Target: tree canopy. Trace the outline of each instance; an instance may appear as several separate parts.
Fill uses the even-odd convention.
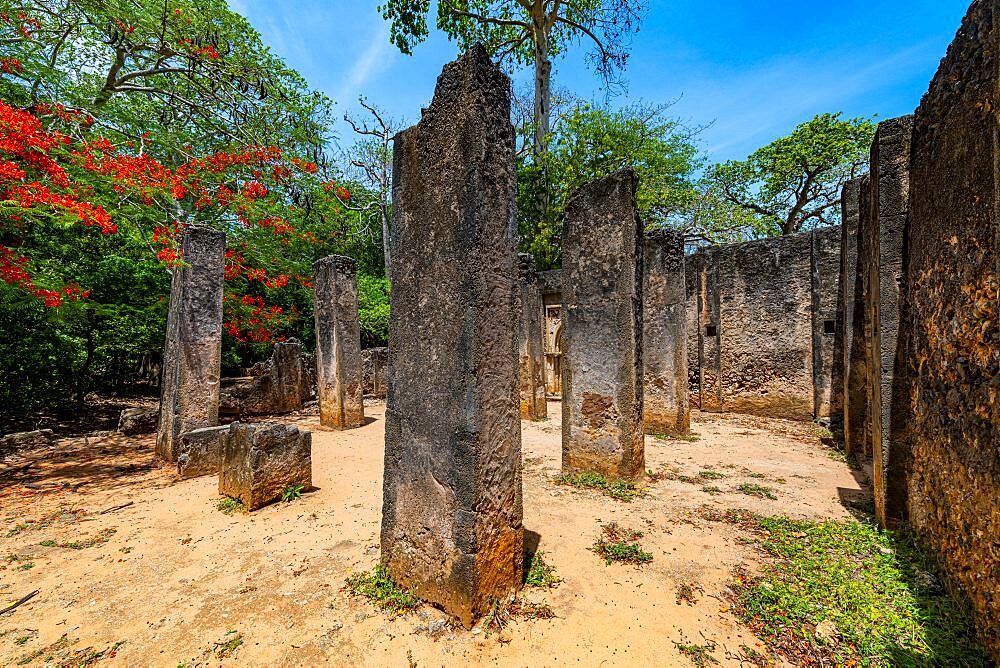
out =
[[[743,161],[730,161],[714,166],[708,173],[713,195],[735,206],[755,219],[754,227],[760,232],[771,234],[792,234],[811,227],[838,223],[840,215],[840,194],[844,183],[860,175],[866,169],[868,154],[875,128],[872,120],[864,118],[841,119],[841,114],[820,114],[795,128],[790,135],[777,139],[756,151]]]

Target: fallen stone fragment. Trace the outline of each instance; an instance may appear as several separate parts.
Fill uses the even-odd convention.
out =
[[[121,412],[120,418],[117,431],[127,436],[141,435],[155,432],[157,428],[159,412],[157,409],[129,408]]]

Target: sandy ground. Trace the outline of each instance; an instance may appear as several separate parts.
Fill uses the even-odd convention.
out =
[[[216,477],[177,482],[171,470],[154,467],[153,437],[129,438],[118,436],[65,440],[53,449],[7,460],[0,473],[0,554],[7,556],[0,561],[0,607],[38,588],[36,598],[0,619],[0,665],[48,663],[164,666],[251,665],[451,666],[475,664],[512,666],[691,665],[674,643],[716,643],[714,657],[723,665],[740,665],[741,646],[756,647],[756,639],[729,613],[723,592],[735,565],[754,562],[755,554],[732,525],[706,520],[705,509],[745,508],[757,512],[807,518],[849,518],[842,500],[863,493],[847,465],[831,459],[810,425],[737,416],[695,415],[696,443],[647,438],[647,468],[674,475],[651,484],[648,497],[626,504],[590,491],[555,485],[560,455],[559,404],[552,403],[550,421],[523,424],[525,526],[564,582],[551,590],[525,589],[524,599],[550,604],[555,619],[517,619],[499,634],[453,627],[441,612],[430,607],[393,619],[345,591],[345,577],[378,563],[384,406],[369,406],[370,424],[349,432],[320,431],[316,415],[293,419],[313,432],[314,493],[246,515],[219,512]],[[641,543],[654,559],[644,567],[605,563],[590,550],[605,523],[613,522],[645,533]],[[749,497],[735,490],[745,482],[765,484],[776,491],[778,501]],[[693,484],[675,478],[696,475],[707,467],[726,474],[726,478]],[[243,642],[230,657],[218,658],[223,643],[239,634]],[[676,602],[682,585],[692,586],[696,603]],[[723,491],[711,496],[702,485],[715,485]]]

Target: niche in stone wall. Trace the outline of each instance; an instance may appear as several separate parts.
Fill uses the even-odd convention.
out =
[[[824,320],[823,327],[823,331],[824,335],[832,335],[836,334],[836,320]]]
[[[716,325],[710,324],[706,325],[705,332],[706,337],[718,337],[718,329]]]

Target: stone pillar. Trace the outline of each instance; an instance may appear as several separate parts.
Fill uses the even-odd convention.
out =
[[[842,442],[846,450],[850,441],[848,434],[852,428],[851,421],[856,418],[852,414],[849,397],[850,357],[854,330],[855,287],[857,275],[857,243],[861,179],[853,179],[843,186],[841,198],[841,227],[838,317],[835,346],[833,400],[831,407],[831,413],[841,413]]]
[[[623,170],[580,187],[567,201],[563,237],[563,325],[566,356],[563,361],[563,390],[562,467],[565,472],[593,471],[615,479],[634,479],[644,473],[643,388],[642,383],[642,233],[635,200],[637,178],[632,170]]]
[[[905,472],[901,463],[906,453],[898,452],[891,428],[893,405],[892,391],[896,358],[900,295],[900,287],[904,277],[903,250],[909,207],[909,164],[913,117],[906,116],[879,123],[871,150],[871,237],[867,249],[870,254],[864,265],[868,271],[865,310],[866,321],[871,324],[872,338],[867,350],[869,356],[867,363],[870,405],[869,428],[873,454],[873,484],[877,517],[883,525],[892,525],[905,517]]]
[[[364,424],[362,363],[356,273],[356,262],[350,258],[339,256],[329,256],[314,263],[314,307],[316,336],[317,392],[321,425],[341,430],[359,427]]]
[[[510,82],[479,45],[458,60],[445,66],[434,95],[419,124],[400,133],[395,139],[391,257],[392,306],[390,323],[383,510],[381,537],[382,561],[394,579],[471,627],[495,600],[511,596],[521,585],[523,568],[520,425],[517,388],[518,276],[516,251],[514,133],[510,120]]]
[[[871,336],[870,328],[866,320],[865,306],[868,289],[868,273],[864,266],[864,258],[870,254],[871,236],[871,180],[869,175],[864,175],[860,180],[858,191],[858,224],[853,267],[848,270],[854,274],[851,325],[852,333],[849,338],[849,346],[844,350],[848,358],[845,383],[845,451],[857,457],[868,456],[871,451],[870,410],[868,393],[866,388],[868,375],[868,356],[866,349]]]
[[[547,417],[547,412],[544,370],[545,363],[543,345],[542,304],[533,257],[529,254],[519,254],[520,294],[519,353],[519,373],[520,409],[522,418],[533,420],[540,420]]]
[[[157,437],[156,454],[170,463],[177,463],[181,433],[218,425],[221,365],[225,233],[203,228],[188,227],[181,238],[182,265],[173,268],[161,386],[160,416]]]
[[[661,229],[646,233],[643,245],[644,282],[643,287],[643,332],[642,339],[644,392],[643,401],[643,415],[646,433],[676,435],[688,434],[690,427],[690,413],[688,379],[684,241],[683,233]]]

